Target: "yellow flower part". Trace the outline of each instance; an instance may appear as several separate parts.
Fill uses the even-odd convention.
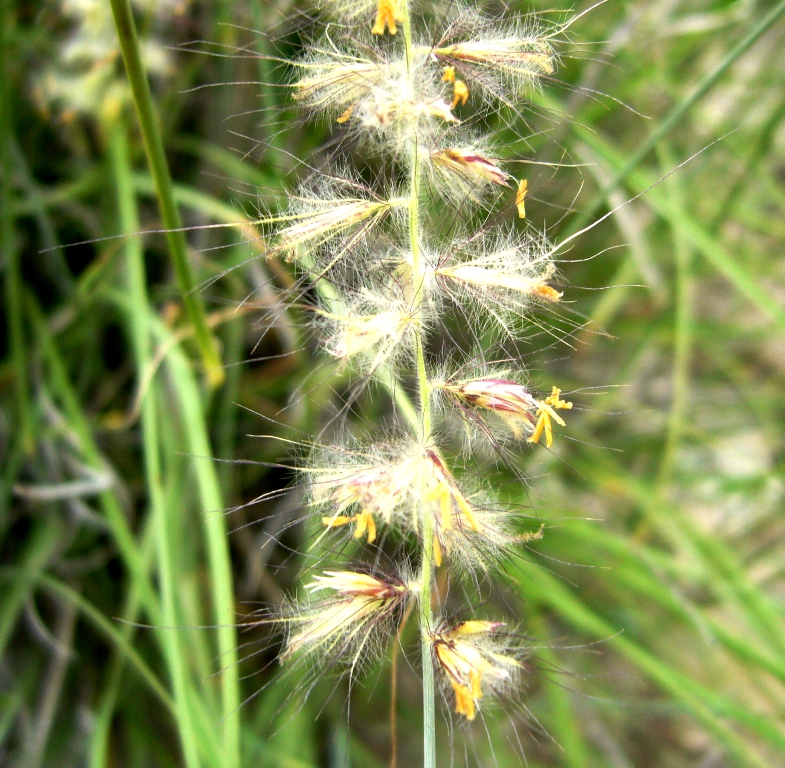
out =
[[[552,419],[561,426],[567,426],[562,418],[556,413],[556,409],[563,410],[567,410],[572,409],[574,403],[564,401],[560,399],[561,390],[554,386],[551,394],[543,400],[538,401],[538,409],[536,414],[538,418],[534,431],[527,441],[531,443],[538,443],[544,431],[545,437],[546,446],[550,448],[553,440]]]
[[[454,66],[446,66],[443,70],[443,82],[454,83],[456,78]]]
[[[469,96],[469,91],[468,87],[464,81],[456,78],[455,70],[455,66],[446,66],[443,71],[443,82],[445,82],[453,84],[453,101],[451,107],[453,110],[458,104],[465,105]]]
[[[397,27],[396,23],[402,23],[405,18],[397,0],[378,0],[377,11],[375,23],[371,30],[373,35],[383,35],[387,29],[391,35],[397,34]]]
[[[456,80],[454,84],[454,94],[451,108],[453,109],[458,105],[465,105],[469,96],[469,89],[465,82],[461,80]]]
[[[375,521],[372,514],[368,511],[363,511],[353,516],[346,516],[340,515],[332,517],[325,516],[321,519],[324,526],[332,528],[350,524],[355,524],[355,529],[353,535],[354,538],[359,539],[366,535],[368,544],[375,542],[377,531]]]
[[[528,181],[524,179],[519,182],[515,202],[517,209],[519,218],[524,219],[526,215],[525,206],[525,199],[528,188]]]
[[[504,623],[485,621],[466,621],[446,630],[441,630],[431,634],[432,646],[437,660],[448,679],[455,695],[456,713],[464,715],[470,722],[475,719],[479,701],[483,698],[483,680],[498,685],[510,682],[513,674],[521,665],[517,659],[503,653],[493,635]]]
[[[354,106],[352,105],[347,108],[336,120],[337,123],[342,124],[349,120],[354,110]]]

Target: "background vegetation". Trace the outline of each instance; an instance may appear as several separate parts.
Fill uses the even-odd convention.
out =
[[[24,766],[376,766],[390,763],[389,664],[354,689],[348,718],[346,682],[320,681],[304,705],[278,675],[264,633],[233,630],[262,602],[275,604],[294,586],[305,535],[296,496],[240,506],[293,480],[287,470],[261,465],[290,455],[270,435],[299,440],[325,422],[345,381],[318,356],[297,312],[264,313],[286,276],[257,256],[265,247],[252,222],[259,204],[275,206],[326,140],[330,126],[303,124],[289,102],[282,69],[254,56],[201,55],[192,49],[294,55],[305,7],[298,2],[142,3],[134,7],[177,204],[162,221],[155,193],[167,195],[161,164],[148,164],[107,1],[5,2],[1,7],[0,131],[3,322],[0,376],[0,553],[0,763]],[[541,131],[528,139],[530,158],[582,164],[572,170],[530,166],[528,218],[558,240],[638,193],[703,147],[702,154],[576,242],[562,267],[570,308],[588,321],[570,347],[533,341],[526,363],[540,388],[559,383],[581,407],[552,451],[525,451],[519,462],[532,487],[510,481],[504,491],[547,523],[545,538],[506,569],[500,596],[536,646],[526,693],[510,719],[491,717],[472,734],[441,734],[459,763],[518,765],[511,732],[517,729],[530,767],[773,766],[785,762],[785,540],[783,468],[785,441],[785,132],[784,3],[743,0],[609,0],[576,23],[557,83],[538,96]],[[401,662],[398,679],[398,765],[417,765],[420,734],[417,672]],[[170,227],[179,211],[186,235],[133,234]],[[363,404],[365,418],[384,419],[386,400]],[[569,4],[531,2],[522,10],[567,9]],[[224,367],[210,367],[212,336]]]

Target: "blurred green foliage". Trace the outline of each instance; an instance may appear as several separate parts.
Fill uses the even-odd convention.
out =
[[[292,482],[282,442],[253,435],[300,439],[322,426],[346,383],[314,350],[299,311],[265,313],[288,277],[258,255],[265,249],[252,223],[258,207],[275,207],[296,182],[301,158],[317,165],[330,128],[302,122],[287,99],[285,69],[254,54],[294,57],[309,9],[297,2],[140,3],[133,5],[179,211],[186,229],[195,297],[221,350],[226,382],[211,388],[156,203],[161,184],[150,173],[107,2],[6,2],[0,8],[0,236],[3,300],[0,376],[0,580],[0,763],[23,766],[387,766],[391,747],[389,664],[380,664],[348,695],[346,680],[320,678],[307,701],[289,696],[296,680],[281,678],[262,630],[234,631],[257,607],[293,590],[306,538],[295,494],[249,503]],[[442,725],[442,763],[520,765],[520,740],[529,766],[601,767],[774,766],[785,762],[785,547],[783,455],[785,444],[785,134],[784,3],[743,0],[608,0],[574,25],[558,78],[535,97],[540,130],[527,137],[526,156],[580,167],[529,166],[528,218],[557,241],[645,190],[649,191],[574,241],[561,266],[569,310],[579,322],[568,346],[532,339],[524,360],[541,389],[558,382],[580,406],[552,451],[525,451],[516,463],[531,482],[525,489],[511,472],[504,493],[546,524],[545,538],[504,566],[503,582],[488,599],[519,618],[534,651],[524,698],[471,732]],[[398,765],[419,761],[419,687],[416,670],[398,663]],[[390,405],[380,394],[357,403],[366,418],[383,419]],[[525,127],[495,124],[500,145],[519,150],[512,136]]]

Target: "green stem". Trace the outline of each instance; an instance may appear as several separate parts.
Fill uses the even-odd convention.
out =
[[[431,439],[430,387],[428,381],[423,345],[421,308],[424,296],[425,271],[419,241],[420,159],[416,133],[413,134],[412,143],[410,191],[408,208],[409,214],[409,235],[412,258],[412,312],[415,317],[417,379],[419,394],[420,424],[423,444],[427,445]],[[433,553],[433,530],[430,515],[424,514],[422,530],[423,544],[421,556],[419,611],[423,675],[423,724],[424,768],[435,768],[436,761],[435,695],[434,674],[430,635],[433,625],[432,592],[434,570]],[[413,55],[409,6],[407,1],[402,4],[403,16],[402,28],[404,40],[407,70],[412,86],[414,74],[412,63]]]
[[[419,598],[419,619],[421,634],[421,644],[423,679],[423,720],[424,768],[435,768],[436,762],[435,697],[434,671],[431,648],[430,631],[433,625],[432,604],[431,600],[433,576],[433,534],[430,516],[426,514],[423,521],[423,544],[420,581],[421,591]]]
[[[187,245],[179,212],[174,200],[171,177],[166,159],[160,128],[142,61],[139,42],[129,0],[110,0],[125,65],[142,133],[147,158],[155,185],[160,211],[166,231],[167,242],[186,310],[195,332],[195,337],[205,366],[208,384],[215,389],[224,381],[224,375],[215,341],[209,330],[204,306],[195,284],[188,257]]]

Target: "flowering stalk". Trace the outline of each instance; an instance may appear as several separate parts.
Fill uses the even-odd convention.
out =
[[[462,134],[460,112],[477,93],[506,104],[556,65],[550,38],[525,22],[503,30],[471,13],[453,28],[478,39],[446,39],[430,49],[415,38],[409,0],[321,0],[345,24],[364,24],[340,42],[332,37],[297,64],[292,96],[300,105],[327,115],[346,133],[368,141],[395,170],[406,169],[400,188],[373,191],[347,173],[334,172],[290,197],[290,211],[265,220],[285,225],[271,241],[271,254],[286,250],[289,263],[315,278],[319,303],[312,314],[325,351],[336,361],[382,383],[394,397],[405,423],[390,430],[385,442],[315,449],[308,468],[308,500],[323,528],[319,538],[349,535],[358,545],[383,549],[389,535],[417,541],[417,578],[354,570],[328,571],[304,588],[312,596],[281,619],[290,629],[281,661],[295,660],[315,651],[347,659],[352,677],[369,652],[378,627],[388,626],[406,594],[417,600],[423,678],[424,766],[436,768],[436,689],[451,686],[456,713],[471,722],[489,698],[520,678],[519,649],[496,621],[472,620],[454,624],[436,618],[435,571],[456,562],[475,574],[488,574],[496,559],[517,545],[539,539],[543,530],[521,532],[486,484],[470,484],[453,469],[444,430],[434,428],[436,397],[495,442],[497,425],[522,442],[552,444],[554,425],[566,426],[558,412],[572,407],[554,386],[551,395],[538,399],[512,371],[486,369],[467,375],[438,378],[431,369],[424,343],[443,308],[451,304],[463,316],[481,315],[510,336],[533,306],[558,303],[562,294],[550,285],[556,273],[547,241],[514,230],[493,238],[484,234],[440,243],[424,226],[425,187],[431,183],[456,210],[464,204],[489,209],[503,194],[524,219],[527,181],[514,179],[487,140]],[[406,394],[407,381],[416,382],[416,409]],[[355,41],[370,34],[371,39],[386,38],[381,46]],[[312,595],[330,591],[331,598],[313,603]]]

